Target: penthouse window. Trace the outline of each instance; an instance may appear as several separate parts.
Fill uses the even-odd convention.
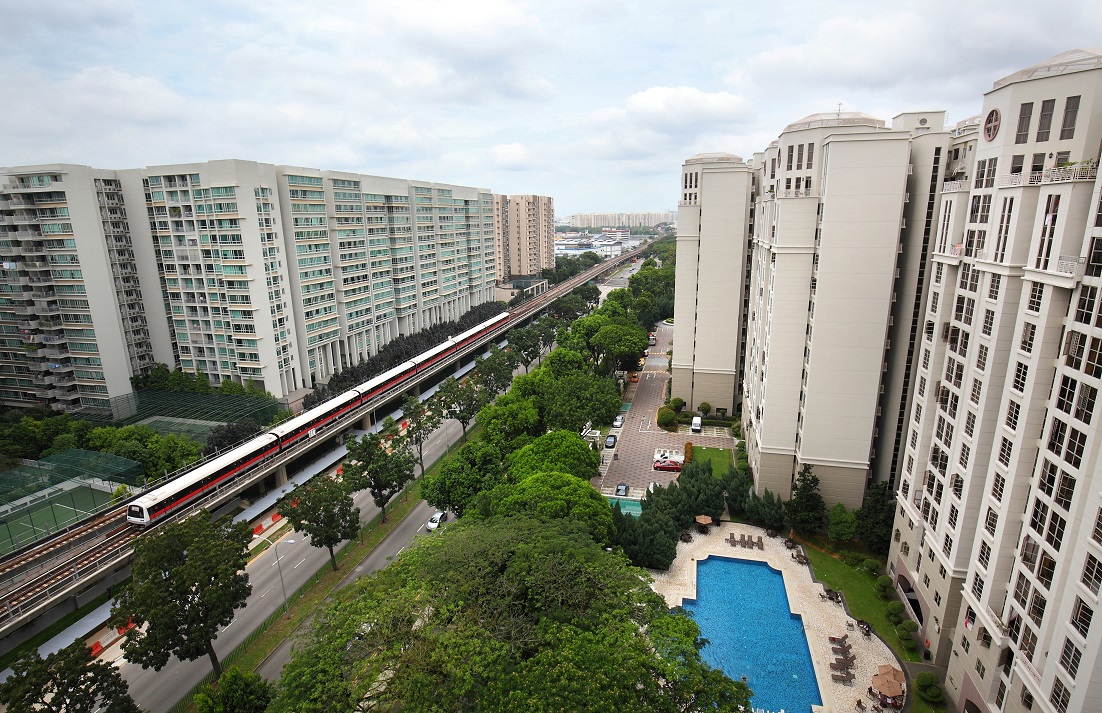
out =
[[[1063,120],[1061,129],[1060,140],[1066,140],[1074,138],[1075,127],[1080,100],[1081,96],[1073,96],[1066,99]]]
[[[1027,143],[1033,108],[1033,103],[1030,102],[1021,104],[1015,140],[1016,144]]]
[[[1055,104],[1055,99],[1047,99],[1042,102],[1036,138],[1038,142],[1048,141],[1050,136],[1051,127]]]

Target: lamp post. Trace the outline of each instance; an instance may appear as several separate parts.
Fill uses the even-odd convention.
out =
[[[252,538],[257,539],[261,539],[272,545],[276,558],[277,569],[284,601],[284,614],[289,616],[289,605],[288,598],[282,574],[281,563],[278,551],[278,543],[271,540],[264,536],[255,533]],[[287,544],[293,544],[296,540],[286,540]]]

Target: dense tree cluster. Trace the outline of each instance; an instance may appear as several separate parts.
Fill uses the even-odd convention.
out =
[[[252,379],[248,379],[243,385],[231,380],[222,381],[217,388],[211,384],[205,373],[197,373],[185,372],[178,367],[170,371],[166,364],[157,363],[148,374],[135,375],[131,377],[131,382],[135,389],[143,389],[174,392],[201,393],[219,393],[227,395],[243,395],[272,397],[270,393],[256,385]]]
[[[141,713],[129,693],[127,684],[113,663],[93,659],[90,649],[79,639],[68,646],[44,658],[32,647],[13,665],[11,674],[0,685],[0,703],[6,706],[7,713],[35,713],[43,710],[58,713],[85,713],[91,711],[101,711],[105,713]]]
[[[703,663],[698,651],[703,645],[697,625],[681,612],[671,611],[649,586],[646,572],[630,566],[622,556],[605,551],[569,513],[565,518],[537,519],[521,515],[462,522],[410,549],[387,568],[341,591],[315,622],[312,632],[284,669],[280,691],[270,710],[280,713],[347,713],[370,710],[543,711],[580,710],[614,710],[622,712],[731,711],[749,708],[750,690]]]
[[[555,256],[555,268],[544,268],[541,272],[541,276],[551,284],[557,284],[583,272],[589,269],[604,259],[595,252],[587,251],[576,257],[566,256]]]
[[[503,303],[493,302],[473,307],[456,321],[433,325],[413,334],[400,336],[383,346],[376,355],[338,372],[332,376],[326,384],[317,386],[304,400],[304,407],[309,408],[347,391],[401,364],[459,334],[470,329],[504,311]]]

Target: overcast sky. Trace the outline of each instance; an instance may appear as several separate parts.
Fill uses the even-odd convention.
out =
[[[1069,49],[1102,46],[1102,3],[1098,0],[1020,1],[929,0],[922,3],[852,0],[690,2],[593,0],[360,0],[133,2],[125,0],[0,0],[0,53],[5,99],[0,118],[0,165],[65,162],[120,168],[220,158],[238,158],[479,186],[502,192],[553,195],[559,217],[577,212],[666,210],[676,206],[680,165],[690,154],[724,150],[749,158],[794,120],[819,111],[862,111],[886,119],[904,110],[946,109],[951,123],[979,112],[983,94],[997,78]]]

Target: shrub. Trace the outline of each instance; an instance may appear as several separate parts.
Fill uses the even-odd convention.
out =
[[[669,401],[669,407],[676,413],[680,413],[685,405],[684,400],[679,397],[675,397]]]
[[[708,416],[712,408],[709,402],[701,402],[698,407],[698,409],[702,416]]]
[[[838,503],[827,512],[828,527],[827,531],[829,539],[836,543],[848,542],[854,538],[856,530],[856,514],[847,509],[844,504]]]
[[[887,604],[886,609],[887,618],[894,624],[899,624],[902,620],[902,615],[905,610],[905,606],[901,601],[895,600]]]
[[[926,702],[934,704],[941,703],[944,698],[943,689],[939,686],[929,686],[929,687],[917,689],[917,695]]]
[[[880,562],[871,558],[867,558],[861,565],[863,569],[871,574],[875,575],[880,572],[882,568]]]
[[[940,686],[940,678],[935,672],[921,672],[916,675],[914,679],[914,686],[918,689],[925,688],[931,686]]]
[[[913,635],[918,629],[917,623],[910,619],[906,619],[894,627],[895,628],[897,635],[904,645],[909,641],[913,642]]]
[[[876,580],[875,587],[878,597],[882,599],[887,599],[893,585],[892,578],[887,575],[881,575]]]
[[[841,556],[843,563],[853,568],[858,569],[861,563],[862,555],[851,552],[844,552]]]
[[[661,407],[657,413],[657,425],[662,428],[669,431],[676,430],[677,424],[677,416],[672,410],[666,407]]]
[[[687,441],[685,445],[684,454],[684,462],[687,464],[693,462],[693,445],[691,441]]]

